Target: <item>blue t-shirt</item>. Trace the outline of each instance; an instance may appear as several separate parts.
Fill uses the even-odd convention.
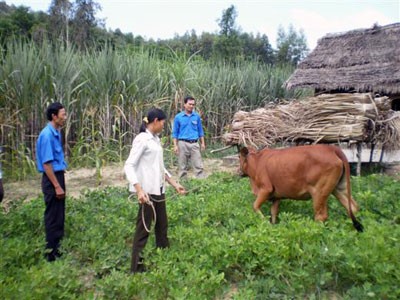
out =
[[[53,168],[53,172],[62,171],[67,168],[67,164],[64,159],[64,155],[63,150],[61,136],[60,132],[53,127],[49,122],[46,127],[42,130],[37,141],[36,148],[36,154],[37,168],[39,172],[44,173],[43,163],[51,163]]]
[[[189,116],[183,111],[175,116],[172,134],[172,137],[178,139],[178,140],[182,139],[187,140],[196,140],[204,136],[204,131],[203,131],[201,119],[198,113],[192,112]]]

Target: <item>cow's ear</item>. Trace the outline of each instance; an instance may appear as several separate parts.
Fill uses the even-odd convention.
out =
[[[240,149],[240,153],[241,155],[246,156],[248,155],[249,151],[247,147],[244,147]]]

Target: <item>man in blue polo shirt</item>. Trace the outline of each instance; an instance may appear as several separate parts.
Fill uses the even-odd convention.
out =
[[[195,105],[195,99],[188,95],[184,100],[184,110],[176,115],[174,119],[173,130],[172,134],[174,145],[174,152],[178,155],[179,171],[179,178],[183,178],[187,175],[189,158],[191,161],[196,178],[204,178],[204,170],[201,155],[201,150],[205,151],[205,146],[204,133],[200,116],[194,111]]]
[[[64,154],[62,144],[61,129],[66,122],[67,116],[64,106],[56,101],[48,106],[46,114],[49,121],[47,125],[41,132],[37,141],[36,148],[37,170],[43,174],[41,184],[46,208],[44,214],[46,237],[46,259],[51,262],[62,255],[59,251],[60,242],[64,235],[65,205],[65,182],[64,173],[67,167],[67,164],[64,159]]]

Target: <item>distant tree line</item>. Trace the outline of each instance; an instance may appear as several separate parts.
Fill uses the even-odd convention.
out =
[[[131,33],[123,33],[120,29],[110,30],[105,29],[104,21],[96,17],[97,12],[101,10],[101,6],[96,1],[90,0],[53,0],[47,12],[36,12],[25,6],[7,5],[5,1],[0,1],[0,41],[3,45],[11,38],[24,38],[39,43],[47,40],[54,44],[59,43],[82,50],[91,49],[100,49],[110,46],[116,49],[123,47],[134,50],[139,49],[153,50],[159,56],[170,55],[172,49],[174,53],[199,56],[206,60],[224,60],[228,62],[233,62],[250,60],[268,64],[290,64],[295,65],[308,54],[308,50],[306,38],[302,30],[297,31],[291,24],[287,31],[281,26],[278,29],[276,49],[273,49],[268,38],[265,34],[254,35],[250,33],[242,32],[236,22],[237,13],[236,8],[232,5],[223,11],[218,23],[219,29],[218,33],[203,33],[199,35],[193,30],[181,36],[177,35],[173,39],[161,40],[145,39],[139,35],[135,36]]]

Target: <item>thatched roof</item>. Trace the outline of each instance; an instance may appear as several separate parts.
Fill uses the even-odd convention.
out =
[[[381,26],[374,26],[373,28],[362,30],[355,30],[344,33],[334,34],[329,34],[319,40],[317,46],[298,66],[298,67],[286,83],[286,88],[291,89],[301,87],[313,88],[324,91],[335,91],[339,90],[343,92],[350,91],[379,93],[388,95],[400,93],[400,23],[396,23],[391,25]]]

